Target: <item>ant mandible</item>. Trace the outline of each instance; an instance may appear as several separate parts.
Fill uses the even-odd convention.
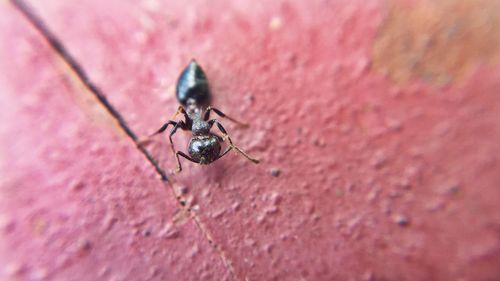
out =
[[[176,97],[180,105],[172,120],[180,113],[184,115],[184,121],[177,121],[169,120],[156,132],[148,137],[163,133],[169,125],[173,126],[169,135],[169,139],[172,151],[176,158],[177,163],[176,174],[182,170],[179,155],[190,161],[203,165],[207,165],[219,159],[225,155],[232,149],[254,163],[259,163],[259,160],[252,158],[242,150],[234,145],[225,128],[215,119],[210,119],[211,110],[219,116],[227,119],[243,127],[249,126],[226,115],[218,109],[209,106],[211,96],[206,76],[203,70],[193,58],[183,71],[178,79],[176,87]],[[179,128],[185,130],[192,132],[192,137],[188,146],[188,151],[189,155],[175,149],[172,138]],[[222,134],[222,137],[209,131],[215,124]],[[226,140],[228,141],[228,146],[226,150],[221,153],[221,143]]]

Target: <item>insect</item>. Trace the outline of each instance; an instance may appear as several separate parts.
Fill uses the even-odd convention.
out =
[[[216,119],[210,119],[210,114],[212,111],[220,117],[231,121],[243,127],[249,126],[228,116],[216,108],[209,106],[211,97],[207,79],[205,73],[198,63],[193,59],[181,73],[176,86],[176,97],[180,105],[172,120],[179,114],[183,114],[184,120],[177,121],[169,120],[157,131],[149,137],[162,133],[166,130],[169,125],[173,126],[169,135],[169,139],[172,151],[176,157],[177,165],[175,172],[179,173],[182,169],[179,156],[181,156],[189,161],[203,165],[207,165],[219,159],[227,154],[232,149],[254,163],[259,163],[259,160],[253,158],[236,146],[221,123]],[[178,129],[180,129],[193,132],[188,147],[188,155],[181,151],[176,150],[171,137],[176,133]],[[211,132],[213,125],[217,126],[218,130],[222,133],[222,137],[216,134]],[[225,151],[221,153],[222,148],[220,144],[227,140],[228,146]]]

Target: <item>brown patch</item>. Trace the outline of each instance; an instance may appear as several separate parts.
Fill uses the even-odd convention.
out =
[[[490,63],[498,60],[500,56],[500,1],[494,0],[447,0],[445,1],[421,1],[415,4],[405,6],[401,2],[389,1],[389,13],[375,41],[373,49],[373,66],[375,70],[385,74],[398,83],[404,83],[413,78],[422,79],[435,85],[444,85],[464,78],[477,63]]]

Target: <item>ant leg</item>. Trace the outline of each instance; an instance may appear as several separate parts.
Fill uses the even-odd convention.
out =
[[[249,160],[256,164],[258,164],[260,161],[251,157],[238,147],[234,145],[231,139],[224,128],[216,119],[213,119],[209,121],[210,128],[215,123],[220,131],[223,133],[223,139],[227,139],[229,144],[229,147],[233,149],[237,152],[239,153]],[[224,154],[228,152],[227,150]]]
[[[223,118],[225,118],[237,124],[242,127],[249,127],[249,124],[245,123],[243,123],[233,118],[228,116],[219,110],[210,106],[206,109],[204,116],[204,120],[207,121],[208,121],[210,117],[210,113],[212,110],[219,116]]]
[[[189,156],[184,153],[180,151],[178,151],[176,152],[177,164],[177,169],[175,171],[176,173],[180,173],[178,172],[182,171],[182,167],[180,163],[179,156],[179,155],[192,162],[197,163],[196,161]]]
[[[229,151],[231,151],[233,147],[229,146],[224,152],[217,157],[214,161],[219,159],[226,155]]]
[[[158,134],[162,133],[167,129],[168,125],[171,125],[176,126],[178,122],[177,122],[170,120],[169,120],[158,130],[154,133],[144,138],[139,139],[137,142],[138,145],[146,145],[150,143],[152,137]]]
[[[188,117],[187,113],[184,108],[183,106],[179,106],[176,112],[171,119],[175,119],[176,118],[178,114],[183,114],[185,118],[186,122],[187,121],[189,117]]]
[[[214,133],[212,133],[210,134],[214,136],[220,141],[218,142],[223,142],[225,139],[219,135]]]
[[[150,135],[145,139],[143,140],[141,140],[137,143],[141,143],[148,142],[150,138],[158,134],[162,133],[167,129],[168,125],[173,125],[174,127],[179,123],[171,120],[169,120],[157,131],[154,133]],[[176,112],[171,119],[175,119],[178,114],[181,113],[183,114],[186,120],[187,121],[189,117],[188,117],[187,113],[183,107],[181,106],[179,106]],[[182,126],[183,130],[185,127],[186,126]]]
[[[179,169],[181,169],[179,156],[178,155],[179,151],[176,152],[172,138],[172,137],[176,132],[178,128],[185,128],[185,123],[182,121],[178,121],[180,122],[177,122],[170,132],[169,136],[169,140],[171,147],[171,149],[176,158],[177,164],[177,168],[176,172],[181,170]]]
[[[167,129],[168,125],[173,125],[174,127],[176,126],[178,122],[177,122],[170,120],[164,124],[160,129],[148,137],[151,137],[158,134],[162,133]]]

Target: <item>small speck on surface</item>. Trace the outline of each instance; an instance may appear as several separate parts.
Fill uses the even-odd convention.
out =
[[[269,23],[269,28],[272,30],[276,30],[280,29],[283,23],[281,18],[277,16],[276,16],[272,18],[271,19]]]
[[[393,221],[400,226],[408,226],[410,222],[409,218],[406,216],[402,214],[397,214],[393,216]]]
[[[197,205],[193,205],[191,208],[192,211],[196,212],[200,210],[200,205],[196,204]]]
[[[146,229],[142,232],[143,236],[148,237],[151,235],[151,230],[147,229]]]
[[[448,194],[455,195],[459,193],[460,189],[459,185],[457,184],[453,184],[449,186],[446,191],[447,191]]]
[[[272,168],[270,171],[270,175],[273,177],[278,177],[280,175],[281,171],[277,168]]]
[[[231,206],[232,210],[234,211],[238,211],[240,208],[240,204],[241,206],[240,202],[234,202]]]
[[[246,100],[250,102],[254,102],[255,100],[255,99],[254,95],[250,94],[247,94],[245,97]]]
[[[158,236],[158,237],[167,239],[171,239],[179,237],[180,233],[174,228],[172,224],[168,223],[159,231]]]
[[[317,138],[313,140],[312,144],[317,147],[325,147],[325,140],[321,138]]]
[[[335,191],[336,196],[340,197],[344,195],[344,192],[342,188],[336,188]]]
[[[84,251],[88,251],[92,249],[92,243],[88,240],[85,239],[78,241],[78,245],[79,249],[83,250]]]
[[[184,186],[179,186],[176,188],[177,194],[187,194],[189,192],[189,188],[188,187],[183,185]]]
[[[72,181],[69,185],[71,190],[78,191],[82,190],[85,186],[85,183],[82,181],[78,181],[79,180],[75,181]]]

